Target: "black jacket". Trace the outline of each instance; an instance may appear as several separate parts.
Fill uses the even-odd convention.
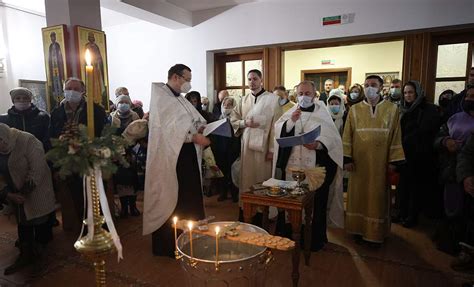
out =
[[[13,107],[8,110],[7,114],[0,115],[0,122],[5,124],[13,128],[27,132],[34,135],[38,140],[42,142],[45,151],[49,150],[50,146],[49,135],[50,117],[47,112],[40,110],[36,106],[32,104],[31,108],[22,112],[17,110]]]
[[[435,152],[433,146],[435,139],[440,127],[440,116],[436,106],[423,100],[413,111],[402,114],[400,122],[402,137],[402,142],[407,164],[412,166],[413,168],[426,166],[428,164],[433,165],[436,159]]]
[[[466,95],[467,91],[466,89],[455,95],[451,100],[445,112],[446,114],[446,118],[448,119],[453,115],[459,112],[463,111],[462,106],[461,106],[464,99]]]
[[[51,114],[51,123],[50,134],[51,138],[58,138],[63,131],[64,124],[67,122],[67,118],[65,109],[63,104],[53,110]],[[104,127],[106,120],[106,114],[104,109],[100,105],[94,104],[94,117],[95,135],[96,137],[100,136]],[[87,111],[86,102],[82,102],[81,105],[84,105],[80,115],[79,116],[79,124],[87,125]]]

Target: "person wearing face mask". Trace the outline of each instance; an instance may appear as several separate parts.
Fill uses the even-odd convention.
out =
[[[51,113],[51,119],[50,134],[51,138],[58,138],[63,132],[64,123],[73,123],[85,125],[87,126],[87,111],[85,93],[85,85],[83,81],[77,78],[68,78],[64,85],[64,98],[59,107],[55,108]],[[100,136],[106,121],[106,114],[104,108],[98,104],[94,104],[94,117],[95,137]]]
[[[235,108],[231,115],[231,122],[235,135],[239,136],[242,135],[242,142],[240,166],[241,173],[239,190],[241,194],[246,191],[253,185],[257,183],[262,182],[270,178],[272,173],[273,145],[274,122],[281,116],[282,110],[279,104],[279,98],[271,92],[267,92],[263,87],[263,81],[261,71],[254,69],[247,72],[247,77],[250,93],[244,96]],[[261,225],[262,213],[258,213],[254,219],[254,224]],[[243,212],[240,208],[240,216],[243,221]]]
[[[334,89],[330,91],[330,92],[328,100],[328,104],[327,108],[341,136],[342,137],[346,115],[342,89]]]
[[[234,136],[233,130],[231,138],[217,135],[213,135],[211,141],[211,146],[214,153],[217,165],[225,176],[222,178],[218,179],[218,184],[220,193],[217,201],[226,201],[229,191],[233,202],[238,202],[238,188],[233,184],[231,174],[231,166],[238,157],[240,152],[240,138]],[[230,126],[230,120],[231,114],[236,104],[236,100],[230,97],[228,97],[223,100],[221,109],[222,111],[220,119],[228,119],[228,123]]]
[[[279,147],[277,142],[275,148],[276,152],[273,169],[273,175],[277,178],[277,169],[281,170],[282,180],[292,180],[292,173],[289,169],[294,167],[306,169],[322,166],[326,168],[326,176],[322,185],[315,191],[312,227],[311,251],[320,251],[328,241],[326,233],[327,223],[336,227],[343,228],[343,209],[342,170],[343,165],[342,142],[341,137],[326,107],[322,101],[314,101],[315,89],[313,81],[303,81],[298,86],[297,91],[298,105],[286,112],[275,124],[275,135],[279,138],[292,136],[310,131],[319,126],[321,127],[321,134],[313,143],[291,147]],[[278,218],[280,227],[285,217],[283,212],[280,212]],[[293,238],[298,244],[300,238]]]
[[[208,111],[209,103],[209,99],[206,97],[202,97],[201,99],[202,107],[203,111],[209,112]]]
[[[17,225],[19,255],[13,264],[5,268],[4,275],[10,275],[40,261],[42,255],[37,251],[42,250],[52,238],[52,227],[49,221],[50,215],[55,209],[55,201],[51,173],[45,158],[42,143],[31,134],[12,128],[0,123],[0,204],[6,200],[14,208]]]
[[[0,115],[0,123],[4,123],[10,127],[33,134],[38,140],[42,142],[45,151],[49,150],[51,146],[49,136],[49,132],[50,118],[47,112],[41,110],[32,103],[33,94],[29,89],[20,87],[10,91],[10,94],[13,105],[7,112],[7,114]]]
[[[389,93],[388,95],[385,99],[397,105],[400,105],[400,103],[402,96],[402,90],[401,88],[402,84],[401,80],[397,79],[393,79],[391,83]]]
[[[432,179],[437,178],[436,165],[436,155],[433,147],[434,141],[440,127],[440,119],[439,114],[435,105],[427,102],[425,98],[424,92],[419,82],[415,81],[408,81],[403,87],[403,91],[404,95],[401,99],[400,105],[401,117],[400,121],[402,137],[402,144],[406,159],[404,164],[400,166],[400,181],[397,190],[397,195],[399,199],[400,217],[403,226],[409,228],[417,225],[418,215],[422,208],[427,212],[437,197],[435,193],[436,189],[436,182]]]
[[[86,100],[84,96],[85,92],[85,84],[79,78],[70,78],[65,81],[64,88],[64,99],[59,106],[54,109],[51,114],[50,134],[51,138],[58,138],[63,134],[66,123],[73,123],[87,126],[87,113]],[[55,172],[53,172],[56,188],[57,186],[57,198],[61,205],[62,219],[63,229],[77,234],[81,231],[84,209],[84,205],[82,179],[79,175],[72,175],[63,180],[59,178]],[[97,104],[94,104],[94,119],[95,137],[100,136],[106,121],[106,114],[104,108]]]
[[[191,90],[192,69],[182,64],[176,64],[169,69],[167,83],[153,83],[150,106],[149,128],[144,198],[143,223],[143,235],[152,234],[152,253],[157,256],[168,256],[174,258],[174,237],[171,227],[172,217],[176,216],[180,219],[190,219],[199,220],[205,217],[201,176],[202,153],[204,148],[210,144],[210,140],[202,134],[206,124],[205,120],[193,105],[180,94],[187,93]]]
[[[471,215],[466,213],[466,204],[468,204],[470,195],[466,194],[462,182],[457,180],[456,167],[457,163],[460,158],[459,154],[474,131],[474,85],[467,85],[465,96],[461,104],[463,111],[455,114],[449,118],[446,124],[442,126],[435,141],[435,148],[439,152],[440,162],[440,179],[444,185],[444,209],[446,217],[446,230],[440,230],[440,234],[446,233],[451,235],[448,237],[442,237],[438,238],[437,244],[439,248],[447,252],[456,254],[460,251],[459,256],[451,265],[452,269],[459,270],[472,269],[474,262],[474,254],[469,254],[465,249],[460,250],[459,242],[465,240],[467,235],[465,232],[453,232],[453,230],[467,230],[467,217]]]
[[[120,216],[124,218],[128,217],[129,211],[132,216],[139,216],[140,213],[136,205],[136,188],[138,184],[138,178],[136,169],[132,161],[131,149],[127,149],[125,156],[130,165],[127,167],[120,166],[113,177],[113,181],[116,192],[120,198],[121,208]],[[131,100],[129,96],[125,94],[121,94],[116,97],[115,102],[116,110],[110,114],[111,121],[111,125],[117,129],[116,133],[121,135],[129,125],[136,120],[140,119],[138,114],[131,110]]]
[[[279,104],[282,109],[283,114],[284,113],[286,112],[294,106],[295,106],[295,103],[291,102],[288,98],[288,94],[285,87],[283,86],[277,86],[276,88],[275,86],[273,93],[278,96],[279,96]]]
[[[364,88],[365,100],[351,107],[348,114],[343,135],[344,159],[344,167],[350,174],[347,196],[347,203],[345,227],[347,232],[354,235],[354,239],[359,243],[365,241],[374,243],[373,245],[378,246],[383,243],[390,230],[390,216],[389,193],[387,189],[387,172],[395,170],[395,165],[401,163],[405,158],[401,142],[401,136],[398,107],[394,104],[383,100],[380,95],[383,85],[383,81],[379,76],[371,75],[365,79]]]
[[[362,86],[359,84],[354,84],[349,90],[349,95],[347,98],[347,103],[349,108],[354,105],[364,100],[365,98],[364,90]]]
[[[140,118],[138,114],[131,110],[132,105],[132,101],[128,95],[123,95],[123,94],[116,97],[115,102],[116,110],[110,114],[112,126],[116,127],[118,129],[117,134],[121,134],[130,123]]]

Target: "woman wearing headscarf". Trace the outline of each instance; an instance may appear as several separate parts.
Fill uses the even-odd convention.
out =
[[[0,124],[0,202],[7,200],[14,205],[16,215],[20,254],[14,263],[5,269],[4,274],[8,275],[16,272],[27,266],[32,265],[39,258],[38,247],[42,245],[46,245],[51,238],[51,225],[48,220],[49,214],[55,210],[55,201],[51,173],[46,161],[42,143],[31,134],[11,128],[4,124]]]
[[[401,117],[400,123],[402,134],[402,143],[405,154],[406,161],[404,165],[400,167],[400,181],[398,189],[400,204],[400,218],[404,227],[413,227],[417,222],[418,214],[421,208],[421,199],[425,198],[431,201],[434,196],[432,193],[435,188],[433,178],[436,178],[436,155],[433,146],[434,141],[440,125],[440,118],[436,106],[426,101],[424,92],[419,82],[415,81],[409,81],[403,87],[403,96],[400,103]]]
[[[355,104],[356,104],[364,100],[365,98],[364,90],[362,86],[359,84],[354,84],[349,90],[349,95],[347,98],[347,100],[348,108]]]
[[[115,190],[119,195],[121,206],[120,216],[123,218],[127,217],[129,213],[133,216],[139,216],[140,213],[136,206],[136,188],[138,184],[138,180],[136,168],[132,163],[131,153],[127,149],[126,158],[131,164],[128,168],[120,166],[114,176],[113,181],[115,186]],[[122,134],[129,125],[136,120],[140,119],[138,114],[131,110],[132,102],[129,96],[125,94],[119,94],[115,101],[117,110],[111,113],[111,120],[112,126],[117,128],[117,134]]]
[[[198,111],[201,115],[207,122],[208,123],[212,122],[216,120],[211,113],[210,113],[205,110],[203,110],[203,105],[201,101],[201,96],[199,92],[195,91],[191,91],[185,95],[185,97]]]
[[[448,107],[449,106],[451,101],[455,94],[456,93],[452,90],[449,89],[444,91],[439,95],[438,101],[439,107],[439,113],[441,117],[441,124],[445,124],[449,118],[447,111]]]
[[[340,134],[341,138],[344,130],[344,125],[347,114],[345,110],[344,97],[344,92],[340,89],[332,89],[329,94],[327,102],[328,103],[327,108]]]

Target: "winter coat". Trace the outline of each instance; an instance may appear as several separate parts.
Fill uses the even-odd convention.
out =
[[[67,123],[67,117],[65,107],[63,102],[61,105],[53,110],[51,114],[51,119],[50,134],[51,138],[58,138],[62,134],[65,123]],[[104,109],[100,105],[94,104],[94,116],[95,136],[98,137],[100,136],[104,127],[106,119],[106,114]],[[82,101],[81,105],[83,105],[82,110],[79,116],[79,124],[87,125],[87,110],[86,103]]]
[[[0,122],[5,124],[12,128],[27,132],[34,135],[43,145],[45,151],[49,150],[50,146],[49,135],[50,118],[47,112],[41,110],[32,104],[31,108],[25,111],[20,112],[13,107],[9,109],[7,113],[0,116]]]
[[[474,133],[469,139],[458,156],[457,161],[456,174],[458,182],[463,182],[466,177],[474,176]]]
[[[23,205],[24,210],[27,220],[31,220],[51,213],[55,208],[55,198],[53,188],[51,173],[46,161],[43,147],[40,141],[31,134],[14,129],[8,129],[3,127],[1,127],[0,135],[4,141],[6,138],[11,147],[8,162],[8,168],[13,185],[16,190],[22,192],[27,183],[31,183],[33,187],[22,194],[27,198]]]

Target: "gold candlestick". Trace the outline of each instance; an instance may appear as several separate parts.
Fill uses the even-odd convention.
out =
[[[88,198],[84,200],[92,200],[93,212],[93,218],[94,232],[92,236],[83,236],[82,238],[75,242],[74,246],[78,252],[85,256],[89,260],[93,262],[95,270],[96,280],[96,286],[101,287],[105,287],[106,285],[105,259],[107,255],[116,249],[111,234],[103,229],[102,226],[105,221],[100,212],[100,203],[99,192],[96,183],[96,178],[93,170],[90,175],[84,175],[90,178],[90,185],[85,188],[90,188],[92,199]],[[89,139],[92,140],[94,136],[93,90],[93,67],[91,64],[91,56],[88,49],[85,56],[87,64],[86,69],[86,79],[88,96],[87,101],[87,128]],[[87,224],[85,220],[82,224]]]
[[[216,257],[215,268],[217,272],[219,269],[218,253],[219,254],[218,242],[220,227],[218,226],[217,225],[215,229],[216,237]]]

